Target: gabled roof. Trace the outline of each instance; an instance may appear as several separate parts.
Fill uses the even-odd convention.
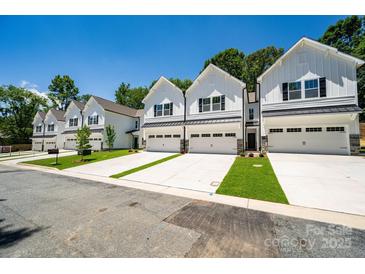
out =
[[[186,94],[200,81],[203,76],[213,70],[217,71],[222,74],[237,82],[237,83],[243,87],[247,86],[246,85],[245,83],[235,77],[231,75],[227,72],[222,69],[211,63],[198,75],[198,76],[194,81],[190,87],[186,90]]]
[[[158,79],[158,80],[151,88],[149,91],[149,92],[142,101],[142,103],[145,103],[145,100],[153,94],[158,88],[162,83],[166,83],[173,87],[175,89],[179,91],[183,96],[183,93],[181,89],[179,88],[174,84],[166,78],[162,76]]]
[[[348,54],[341,52],[337,49],[333,47],[324,44],[312,39],[305,37],[303,37],[297,42],[284,54],[270,67],[260,75],[256,80],[261,81],[263,77],[269,73],[274,67],[280,64],[286,58],[297,48],[302,46],[306,44],[321,50],[335,54],[340,57],[351,61],[355,63],[357,67],[363,66],[364,62],[364,61],[358,58],[352,56]]]
[[[46,113],[47,112],[39,111],[37,113],[42,119],[43,121],[45,119]]]
[[[137,117],[137,109],[132,108],[119,104],[103,98],[95,96],[91,96],[90,100],[92,97],[104,110],[115,113],[133,117]]]
[[[75,100],[72,100],[73,103],[81,110],[83,110],[85,106],[85,104]]]
[[[49,112],[53,114],[53,115],[56,119],[58,121],[65,121],[65,111],[58,110],[54,109],[50,109]]]

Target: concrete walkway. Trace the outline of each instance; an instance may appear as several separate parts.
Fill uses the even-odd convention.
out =
[[[288,199],[290,204],[295,205],[356,214],[365,215],[365,158],[356,156],[319,155],[303,154],[270,153],[269,158],[280,183]]]
[[[236,157],[235,155],[209,154],[186,154],[184,155],[141,171],[123,177],[124,180],[128,180],[166,186],[214,193],[232,165]]]
[[[71,168],[64,170],[69,172],[93,175],[107,177],[128,170],[150,163],[158,160],[175,154],[176,153],[156,152],[142,152],[134,154],[111,159],[89,164]]]

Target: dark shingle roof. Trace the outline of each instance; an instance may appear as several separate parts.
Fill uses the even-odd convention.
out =
[[[81,110],[83,110],[85,106],[85,104],[75,100],[72,100],[73,103]]]
[[[65,121],[65,116],[64,118],[65,112],[65,111],[58,110],[54,109],[50,109],[50,110],[57,120],[58,121]]]
[[[287,109],[281,110],[263,111],[262,113],[263,117],[274,117],[278,116],[299,115],[324,114],[331,113],[361,113],[362,111],[363,110],[356,105],[344,105],[342,106],[333,106],[319,107],[305,108]]]
[[[210,124],[231,123],[241,122],[241,117],[239,116],[235,116],[237,117],[230,117],[211,119],[201,119],[193,120],[181,121],[161,122],[150,123],[146,123],[142,126],[143,128],[158,127],[176,126],[185,125],[191,125]]]
[[[39,114],[43,121],[45,119],[46,113],[42,111],[38,111],[37,113]]]
[[[126,106],[118,104],[100,97],[94,96],[92,96],[97,102],[99,104],[107,111],[108,111],[133,117],[137,117],[137,109],[130,108]]]

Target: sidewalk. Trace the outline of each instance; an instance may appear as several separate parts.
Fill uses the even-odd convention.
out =
[[[261,211],[298,218],[322,222],[347,226],[353,228],[365,230],[365,216],[344,213],[310,208],[298,206],[288,205],[243,198],[236,197],[217,194],[170,187],[166,186],[149,184],[122,179],[116,179],[92,175],[82,174],[65,170],[60,171],[56,169],[23,164],[18,164],[14,161],[9,161],[5,162],[1,162],[0,164],[13,167],[44,172],[94,181],[125,187],[166,194],[177,196],[229,205],[254,210]]]

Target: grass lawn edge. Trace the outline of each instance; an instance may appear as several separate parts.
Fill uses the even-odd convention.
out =
[[[289,204],[289,202],[283,189],[273,169],[270,161],[268,157],[250,158],[237,157],[224,178],[222,182],[216,191],[217,194],[239,197],[276,203]],[[254,164],[263,164],[262,168],[253,167]]]
[[[117,179],[128,175],[134,173],[148,168],[159,164],[183,155],[178,153],[155,161],[130,169],[116,174],[110,176],[110,178],[114,178]]]

